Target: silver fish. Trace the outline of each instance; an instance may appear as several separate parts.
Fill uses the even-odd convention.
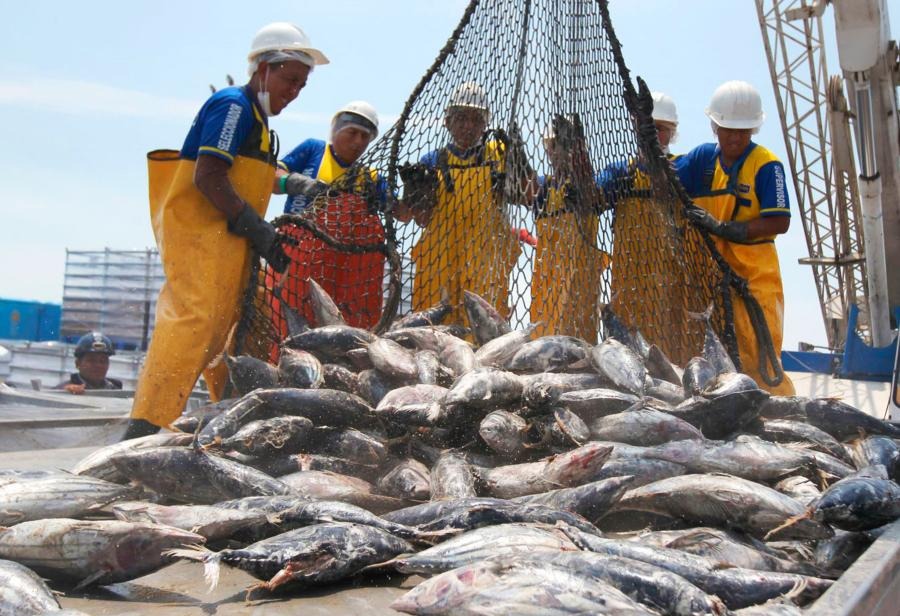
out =
[[[703,313],[688,313],[689,317],[698,320],[703,321],[705,325],[705,338],[704,342],[703,355],[715,369],[717,373],[731,373],[736,372],[735,366],[728,353],[725,349],[712,326],[711,319],[715,305],[711,304]]]
[[[522,381],[513,373],[491,368],[479,368],[466,373],[457,380],[450,389],[443,401],[443,405],[450,408],[461,407],[486,411],[498,409],[521,402],[523,390]]]
[[[281,352],[278,366],[279,376],[279,384],[284,387],[311,389],[319,388],[323,383],[323,367],[321,363],[313,354],[297,349],[284,348]]]
[[[578,485],[590,480],[609,457],[614,448],[596,443],[589,443],[569,452],[535,462],[484,469],[480,469],[478,473],[484,483],[486,494],[500,498],[510,498]]]
[[[314,280],[309,278],[309,286],[308,299],[311,305],[317,327],[332,326],[340,326],[347,325],[339,309],[329,294]]]
[[[311,500],[332,500],[352,504],[378,514],[402,508],[410,505],[409,501],[374,493],[374,486],[368,482],[361,479],[326,471],[301,471],[280,477],[282,481],[291,487],[294,493],[303,498]]]
[[[689,423],[667,413],[639,404],[623,412],[598,418],[589,424],[591,438],[640,446],[650,446],[672,441],[678,441],[687,439],[704,441],[703,433]]]
[[[112,502],[135,495],[132,487],[113,483],[87,476],[71,475],[59,475],[46,478],[8,484],[0,486],[0,525],[8,525],[54,517],[79,517],[99,509]]]
[[[177,528],[201,535],[210,541],[230,538],[234,533],[246,529],[264,526],[267,521],[267,513],[258,511],[242,511],[210,506],[196,505],[185,506],[181,505],[168,506],[143,502],[124,502],[113,505],[112,510],[117,519],[128,522],[157,524]]]
[[[238,567],[264,582],[250,588],[250,592],[259,589],[271,592],[282,586],[305,587],[321,585],[347,578],[368,566],[386,561],[399,554],[414,551],[410,544],[378,528],[366,525],[343,523],[323,523],[286,532],[239,549],[229,549],[213,552],[200,548],[169,550],[167,556],[204,562],[204,576],[212,589],[217,586],[221,564]]]
[[[476,496],[475,485],[475,476],[471,465],[463,458],[450,452],[445,452],[432,467],[430,476],[431,482],[431,497],[432,501],[472,497]]]
[[[515,330],[502,335],[482,345],[475,353],[475,358],[478,365],[484,367],[492,367],[503,368],[529,339],[536,326],[531,324],[524,330]]]
[[[682,519],[696,525],[721,525],[739,529],[761,538],[776,529],[794,516],[803,515],[804,509],[800,503],[768,487],[733,476],[715,474],[703,475],[693,474],[665,479],[631,490],[615,505],[618,510],[648,511]],[[811,520],[804,520],[790,527],[789,533],[781,536],[813,539],[828,538],[832,533],[827,527]]]
[[[647,375],[647,371],[640,357],[625,345],[614,339],[610,338],[591,349],[591,362],[596,371],[611,382],[619,389],[639,395],[643,394]]]
[[[277,387],[279,380],[279,373],[277,368],[264,361],[248,355],[243,355],[232,357],[226,354],[225,360],[229,373],[231,382],[238,393],[242,395],[259,388],[268,388]]]
[[[551,372],[564,370],[574,366],[579,366],[587,367],[587,361],[592,348],[588,343],[578,338],[570,336],[545,336],[523,344],[508,362],[506,368],[514,372],[531,373]]]
[[[396,342],[386,338],[378,338],[368,346],[368,356],[375,368],[385,375],[392,379],[406,381],[418,379],[419,371],[414,353],[406,349]]]
[[[514,455],[522,452],[528,445],[528,434],[529,425],[522,417],[506,411],[498,410],[490,413],[480,422],[479,433],[486,444],[496,452],[506,455]]]
[[[22,523],[9,528],[0,529],[0,558],[13,560],[32,569],[39,575],[52,580],[75,582],[80,586],[103,585],[130,580],[153,572],[170,563],[171,559],[162,555],[163,551],[181,546],[202,544],[205,540],[201,535],[166,526],[107,520],[103,521],[86,521],[62,518],[54,518]]]
[[[30,569],[16,562],[8,560],[0,560],[0,616],[38,616],[50,612],[56,612],[61,609],[59,603],[53,593],[42,579]]]
[[[469,291],[464,291],[464,305],[475,339],[482,345],[498,337],[510,332],[510,327],[508,323],[489,302],[478,295]]]
[[[183,446],[189,444],[194,435],[168,432],[161,433],[123,441],[97,449],[78,462],[71,470],[72,474],[89,476],[111,482],[124,484],[129,482],[130,478],[119,471],[111,461],[114,456],[124,452],[166,446]]]
[[[303,451],[307,444],[313,429],[313,423],[305,417],[279,416],[271,419],[254,421],[245,425],[233,435],[223,440],[220,446],[226,451],[233,450],[251,456],[269,456],[281,454],[287,455]]]
[[[388,496],[412,500],[428,500],[431,495],[430,471],[424,464],[412,459],[407,459],[399,462],[376,483],[379,492]]]

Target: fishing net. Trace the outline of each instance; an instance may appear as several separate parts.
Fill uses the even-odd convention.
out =
[[[409,97],[398,121],[338,180],[303,213],[276,220],[294,263],[283,276],[263,268],[254,275],[239,333],[242,350],[273,359],[287,331],[285,304],[315,323],[307,296],[310,277],[332,296],[349,324],[381,331],[397,316],[447,302],[453,308],[445,323],[466,323],[462,302],[465,289],[483,296],[518,329],[536,323],[537,334],[571,334],[595,342],[621,329],[639,331],[680,365],[702,351],[705,323],[687,316],[714,304],[713,325],[737,361],[730,305],[733,291],[742,285],[717,253],[708,236],[687,223],[682,210],[688,202],[660,145],[651,117],[652,101],[645,83],[632,84],[603,0],[472,0],[444,48]]]

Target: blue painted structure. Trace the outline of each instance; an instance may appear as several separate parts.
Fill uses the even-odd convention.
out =
[[[857,305],[851,305],[848,323],[848,330],[843,354],[795,351],[782,351],[782,362],[785,370],[792,371],[832,374],[840,378],[886,382],[891,382],[898,341],[897,337],[887,346],[879,348],[869,346],[857,334],[859,311]],[[894,322],[900,325],[900,307],[894,309]]]
[[[6,299],[0,299],[0,339],[40,341],[54,341],[59,339],[61,315],[61,306],[57,304],[40,302]]]

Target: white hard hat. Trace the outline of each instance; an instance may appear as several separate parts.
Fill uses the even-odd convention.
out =
[[[712,122],[719,127],[734,129],[759,129],[765,119],[760,95],[756,88],[747,82],[739,81],[729,81],[719,86],[714,92],[709,105],[705,112]]]
[[[661,92],[651,92],[651,96],[653,101],[652,119],[656,121],[667,122],[677,126],[678,122],[678,118],[676,106],[673,98]]]
[[[369,103],[365,101],[353,101],[348,103],[338,110],[332,118],[332,129],[337,128],[338,123],[347,120],[343,114],[351,114],[358,117],[354,123],[361,125],[368,129],[372,134],[373,139],[378,134],[379,122],[377,113],[374,107]],[[360,122],[360,118],[365,121]]]
[[[248,56],[248,60],[252,63],[262,54],[276,51],[299,52],[308,56],[311,61],[309,66],[328,64],[330,60],[318,49],[313,47],[309,38],[302,29],[295,25],[287,22],[274,22],[263,27],[254,36]]]
[[[458,86],[450,97],[446,110],[448,111],[452,108],[468,108],[481,110],[485,113],[486,117],[489,116],[489,109],[486,94],[484,90],[478,83],[471,82],[465,82]]]

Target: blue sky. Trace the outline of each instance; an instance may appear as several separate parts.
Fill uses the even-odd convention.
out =
[[[228,73],[241,83],[246,79],[246,53],[254,31],[268,22],[282,20],[298,23],[333,62],[315,71],[302,95],[271,125],[280,135],[283,150],[309,137],[326,138],[331,113],[350,99],[367,99],[378,109],[385,127],[394,121],[408,96],[457,23],[467,3],[462,0],[331,0],[321,3],[275,0],[263,3],[230,0],[182,2],[85,0],[77,3],[8,3],[0,30],[0,106],[6,118],[0,155],[0,262],[0,297],[59,302],[62,295],[65,249],[141,249],[154,245],[146,204],[146,152],[158,148],[179,148],[195,112],[209,94],[208,83],[223,87]],[[756,140],[786,158],[753,0],[611,0],[611,14],[631,73],[676,98],[681,122],[676,153],[713,139],[703,110],[716,86],[729,79],[748,80],[760,89],[768,119]],[[796,261],[807,252],[798,216],[791,228],[778,242],[786,293],[785,348],[795,348],[799,340],[823,344],[825,337],[811,272]],[[270,218],[280,211],[281,198],[271,200]],[[900,0],[888,3],[898,19]],[[832,72],[837,70],[836,54],[828,57]]]

